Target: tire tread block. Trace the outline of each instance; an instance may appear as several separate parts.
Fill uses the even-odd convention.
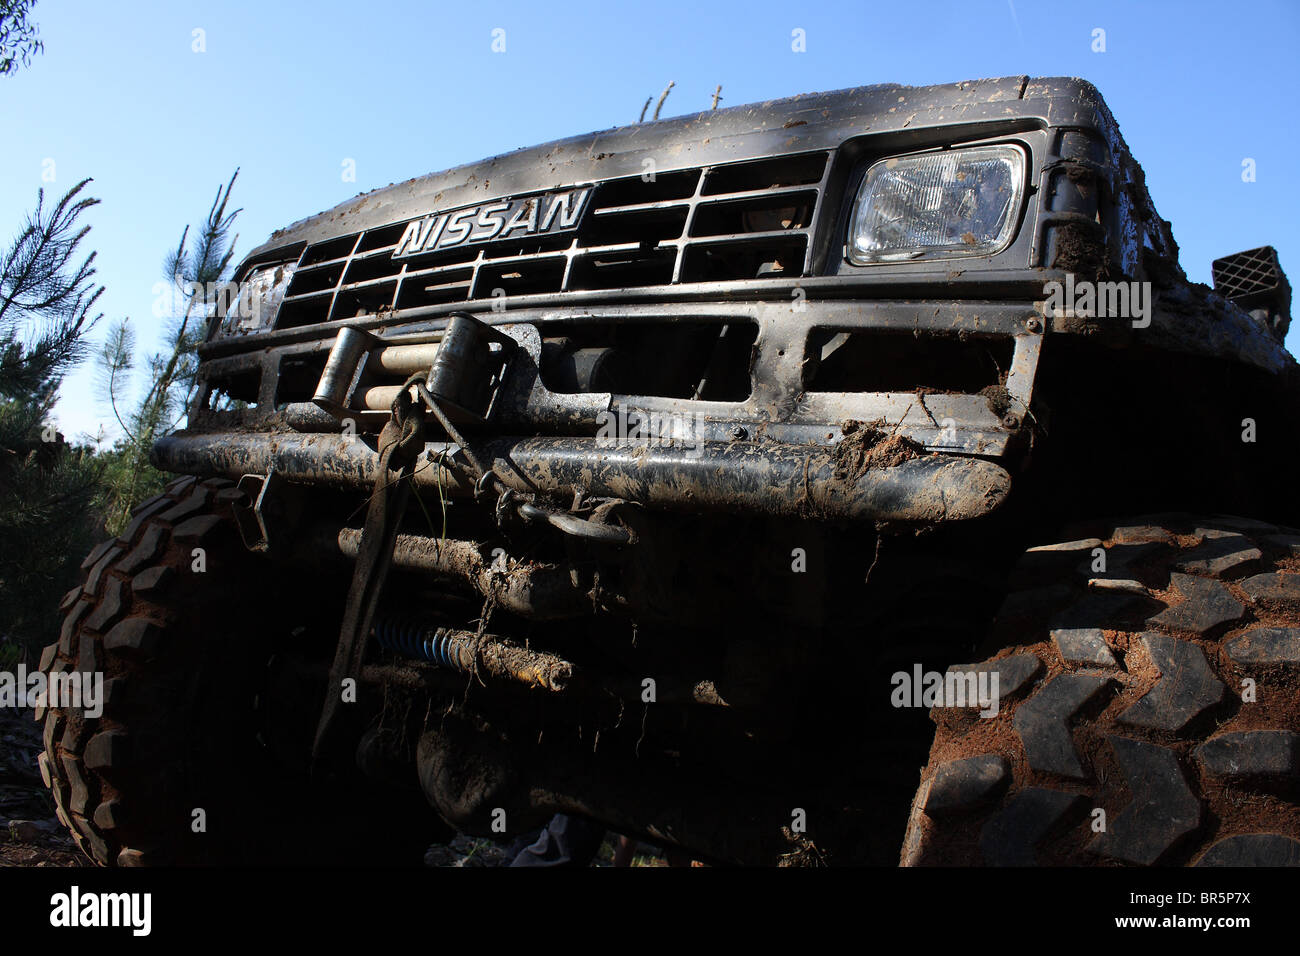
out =
[[[81,768],[81,762],[74,754],[64,753],[61,757],[61,762],[70,788],[66,808],[71,813],[85,815],[88,811],[91,800],[90,790]]]
[[[156,622],[142,617],[128,617],[115,625],[104,638],[103,645],[106,649],[116,651],[127,650],[147,655],[151,655],[156,652],[161,641],[163,631]]]
[[[74,639],[77,635],[82,620],[94,605],[89,601],[82,601],[71,610],[65,617],[61,629],[58,650],[66,657],[72,657],[74,646]],[[43,665],[42,670],[47,669],[48,665]]]
[[[110,538],[98,544],[91,550],[83,561],[80,566],[81,570],[88,570],[94,566],[115,543],[114,539]]]
[[[1240,586],[1253,603],[1290,610],[1300,610],[1300,575],[1277,572],[1267,572],[1244,579],[1240,582]]]
[[[124,549],[115,545],[105,552],[92,568],[83,587],[84,594],[92,598],[97,594],[101,580],[111,563],[121,555]]]
[[[1171,582],[1183,596],[1183,600],[1150,619],[1150,623],[1173,630],[1188,631],[1203,636],[1226,624],[1239,620],[1245,615],[1245,609],[1221,581],[1174,572],[1171,576]]]
[[[1280,628],[1262,627],[1248,631],[1229,640],[1225,646],[1229,658],[1239,664],[1300,664],[1300,628]]]
[[[1101,855],[1140,865],[1153,866],[1180,840],[1199,826],[1202,814],[1201,804],[1184,778],[1175,752],[1168,748],[1142,741],[1113,736],[1108,739],[1117,757],[1131,793],[1131,801],[1113,817],[1107,829],[1092,842],[1091,849]]]
[[[167,535],[165,527],[154,523],[142,535],[138,544],[119,562],[118,569],[128,576],[134,574],[137,570],[155,559],[161,552],[165,543]]]
[[[1219,776],[1266,777],[1300,777],[1300,735],[1288,730],[1256,730],[1224,733],[1211,738],[1196,748],[1196,758],[1208,773]]]
[[[1082,794],[1035,787],[1030,787],[1018,792],[1004,808],[986,823],[980,834],[980,850],[986,864],[990,866],[1034,866],[1038,863],[1036,851],[1039,844],[1053,828],[1072,811],[1087,802]]]
[[[1222,702],[1227,688],[1215,675],[1200,647],[1187,641],[1148,631],[1141,639],[1161,676],[1147,693],[1118,716],[1119,722],[1146,729],[1179,732],[1200,715]]]
[[[114,577],[109,579],[104,595],[97,607],[86,619],[84,623],[85,627],[102,633],[106,628],[121,612],[123,608],[123,590],[124,584],[121,579]]]
[[[83,759],[86,767],[93,770],[120,769],[128,763],[130,744],[130,738],[126,732],[118,730],[109,730],[98,733],[87,742]]]
[[[148,520],[159,512],[173,504],[173,500],[166,497],[158,497],[136,509],[131,520],[119,535],[119,540],[129,544],[134,541],[141,528]]]
[[[173,532],[173,537],[177,542],[189,544],[200,541],[215,529],[223,526],[225,522],[219,515],[211,514],[203,514],[186,520],[175,528]]]
[[[1113,683],[1111,678],[1099,675],[1063,673],[1054,678],[1016,711],[1012,724],[1024,745],[1029,766],[1034,769],[1076,779],[1084,779],[1086,774],[1074,745],[1070,724],[1075,714]]]
[[[967,810],[987,803],[1010,779],[1010,764],[1004,757],[994,754],[985,754],[944,763],[936,772],[926,798],[924,808],[927,813],[934,814]]]
[[[1051,631],[1051,637],[1064,662],[1111,668],[1118,668],[1118,664],[1111,649],[1106,644],[1102,630],[1098,628],[1064,628]]]
[[[196,514],[206,507],[210,491],[206,489],[199,488],[167,510],[158,515],[160,520],[169,524],[174,524]]]
[[[1194,865],[1198,867],[1239,867],[1248,866],[1271,867],[1300,867],[1300,841],[1282,834],[1270,833],[1236,835],[1219,840],[1208,849]]]
[[[998,693],[999,700],[1004,700],[1016,694],[1038,675],[1043,670],[1043,663],[1036,655],[1029,653],[1022,653],[977,664],[955,665],[948,668],[947,673],[973,674],[977,675],[997,673]]]
[[[134,576],[131,583],[133,593],[144,596],[154,595],[164,590],[175,575],[174,569],[164,565],[158,565],[144,570]]]
[[[1195,572],[1211,575],[1225,575],[1230,572],[1243,573],[1262,559],[1262,551],[1248,538],[1243,535],[1231,535],[1206,540],[1199,546],[1187,552],[1173,566],[1183,572]]]

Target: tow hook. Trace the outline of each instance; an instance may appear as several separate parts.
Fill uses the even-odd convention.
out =
[[[517,512],[528,522],[544,521],[568,535],[579,538],[606,543],[624,545],[631,541],[631,536],[627,529],[612,525],[597,523],[570,513],[552,512],[530,503],[520,503]]]

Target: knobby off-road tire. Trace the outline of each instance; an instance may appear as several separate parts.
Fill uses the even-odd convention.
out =
[[[1300,865],[1300,532],[1242,518],[1159,515],[1134,519],[1120,527],[1086,528],[1080,540],[1031,549],[1020,560],[992,635],[993,659],[977,666],[998,670],[1001,699],[998,715],[982,719],[973,708],[935,707],[930,714],[938,729],[910,816],[900,860],[908,865]],[[1106,570],[1094,570],[1095,555],[1103,553]]]
[[[359,794],[357,781],[308,784],[306,756],[324,688],[299,676],[271,678],[274,644],[304,632],[293,624],[324,603],[322,595],[303,593],[285,570],[242,548],[230,511],[243,495],[225,480],[174,480],[163,494],[139,507],[120,536],[96,547],[83,563],[84,583],[64,596],[62,636],[43,653],[42,670],[104,673],[103,714],[89,718],[83,708],[48,708],[40,770],[55,799],[58,816],[85,852],[101,865],[217,863],[331,863],[419,860],[424,823],[401,828],[396,806],[374,806],[374,794]],[[195,810],[203,810],[205,832],[195,832]],[[390,840],[404,835],[413,845],[398,848]],[[197,570],[195,549],[201,549],[203,570]]]

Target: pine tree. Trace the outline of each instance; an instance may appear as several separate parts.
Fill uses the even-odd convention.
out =
[[[129,386],[135,360],[135,335],[126,318],[113,326],[97,359],[100,396],[111,410],[123,435],[110,452],[103,456],[107,470],[100,504],[109,530],[115,534],[128,522],[132,508],[160,491],[167,477],[151,465],[148,453],[154,441],[178,427],[193,388],[198,364],[196,348],[205,339],[214,304],[205,292],[224,280],[233,257],[236,238],[229,234],[239,209],[227,213],[229,197],[239,169],[224,188],[220,186],[204,223],[198,228],[198,241],[190,246],[188,226],[183,231],[178,247],[167,258],[163,271],[184,307],[166,328],[166,349],[147,358],[148,390],[131,411],[123,412],[123,398]]]
[[[101,316],[90,313],[104,289],[94,286],[94,252],[77,264],[78,250],[90,228],[77,220],[99,200],[79,196],[89,180],[82,180],[48,211],[43,190],[39,192],[36,209],[0,262],[0,639],[37,647],[50,641],[57,632],[57,606],[60,595],[73,585],[78,563],[98,531],[90,507],[101,471],[89,449],[71,447],[48,419],[62,378],[84,355],[83,336]]]

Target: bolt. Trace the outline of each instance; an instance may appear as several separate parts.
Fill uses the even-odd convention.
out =
[[[734,425],[731,430],[731,434],[734,439],[744,439],[747,434],[746,429],[742,426],[738,425]]]
[[[1041,319],[1035,317],[1027,320],[1026,326],[1028,331],[1032,333],[1040,333],[1043,329],[1043,323]]]
[[[1014,414],[1006,414],[1002,420],[1002,425],[1009,430],[1014,430],[1020,426],[1020,419]]]

